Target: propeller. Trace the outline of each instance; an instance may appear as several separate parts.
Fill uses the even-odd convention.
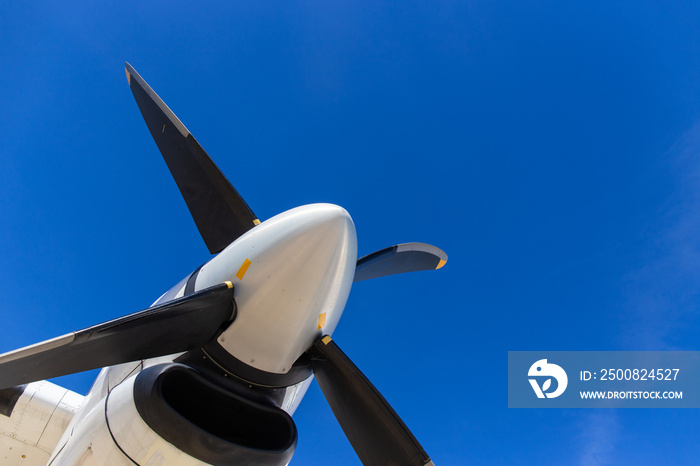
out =
[[[36,381],[133,361],[167,355],[199,348],[219,335],[222,326],[235,318],[236,308],[233,298],[233,284],[227,282],[169,302],[142,311],[0,355],[0,389]]]
[[[376,388],[340,349],[328,335],[316,341],[307,352],[311,362],[315,377],[336,418],[359,458],[365,466],[385,466],[389,465],[416,466],[432,465],[430,458],[402,420]]]
[[[217,338],[236,317],[233,284],[227,282],[133,314],[20,349],[0,355],[0,389],[97,368],[202,348]],[[180,121],[127,62],[126,73],[130,87],[146,123],[173,176],[205,243],[212,254],[219,252],[244,233],[260,223],[254,213]],[[306,352],[317,380],[341,427],[364,465],[378,466],[397,465],[421,466],[433,464],[417,440],[382,395],[327,335],[315,342]],[[354,282],[401,273],[442,268],[448,256],[437,247],[421,243],[405,243],[386,248],[363,257],[357,261]]]
[[[187,204],[203,239],[212,254],[218,252],[260,222],[245,202],[181,122],[133,68],[127,62],[126,71],[130,86],[143,117]],[[329,337],[325,336],[317,341],[307,352],[316,378],[332,410],[358,456],[365,465],[433,465],[431,460],[411,432],[381,394]],[[354,282],[396,274],[441,268],[447,262],[447,255],[437,247],[422,243],[407,243],[388,247],[361,258],[357,261]]]
[[[179,120],[127,62],[126,71],[131,89],[148,127],[183,195],[202,237],[212,253],[220,251],[239,236],[259,222],[248,206]],[[364,465],[433,465],[431,460],[411,432],[381,394],[329,337],[325,336],[317,341],[307,352],[316,378],[341,427]],[[356,264],[354,282],[408,272],[437,269],[445,265],[448,257],[440,248],[423,243],[406,243],[389,247],[360,258]]]

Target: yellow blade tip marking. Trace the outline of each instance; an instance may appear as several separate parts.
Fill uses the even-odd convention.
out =
[[[127,68],[125,66],[125,69],[127,80],[130,87],[130,74]]]
[[[326,315],[327,313],[323,312],[325,313],[320,314],[318,320],[318,328],[319,330],[323,328],[321,327],[324,327],[326,323]]]
[[[236,277],[240,280],[242,280],[248,269],[251,263],[251,261],[250,260],[246,258],[236,274]]]
[[[436,270],[441,268],[445,265],[447,261],[445,260],[440,260],[438,266],[437,264]]]
[[[228,281],[223,282],[226,284],[229,289],[233,288],[233,286],[232,282]]]
[[[328,345],[332,340],[330,336],[326,335],[326,336],[322,338],[322,342],[326,345]]]
[[[162,133],[164,133],[165,128],[165,124],[164,124],[162,129]]]
[[[254,219],[253,222],[255,226],[256,224],[256,226],[260,224],[262,222],[258,219]]]

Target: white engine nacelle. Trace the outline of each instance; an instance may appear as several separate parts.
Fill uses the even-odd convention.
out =
[[[50,465],[89,465],[142,466],[175,465],[181,466],[259,464],[284,465],[289,462],[296,446],[297,432],[291,417],[284,411],[276,407],[252,401],[237,395],[207,380],[194,370],[181,364],[163,364],[147,368],[118,385],[86,414],[63,449],[56,456]]]

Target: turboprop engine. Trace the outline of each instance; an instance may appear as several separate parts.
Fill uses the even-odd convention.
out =
[[[386,400],[330,337],[338,324],[353,283],[394,274],[442,268],[448,258],[442,250],[424,243],[403,243],[358,258],[355,225],[345,208],[330,204],[313,204],[294,208],[261,222],[187,129],[128,63],[125,74],[139,109],[187,205],[204,242],[213,257],[164,294],[148,309],[0,355],[0,389],[101,367],[105,367],[74,416],[54,450],[50,465],[203,465],[287,465],[296,447],[297,432],[291,416],[314,376],[346,436],[364,465],[432,465],[430,457]]]

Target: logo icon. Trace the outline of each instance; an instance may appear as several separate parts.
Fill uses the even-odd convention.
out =
[[[555,398],[561,395],[565,390],[568,384],[568,378],[566,373],[559,365],[548,363],[546,359],[542,359],[535,362],[530,368],[528,372],[528,377],[549,377],[543,383],[541,388],[536,378],[528,379],[538,398]],[[553,377],[557,383],[555,391],[547,392],[551,387]]]

